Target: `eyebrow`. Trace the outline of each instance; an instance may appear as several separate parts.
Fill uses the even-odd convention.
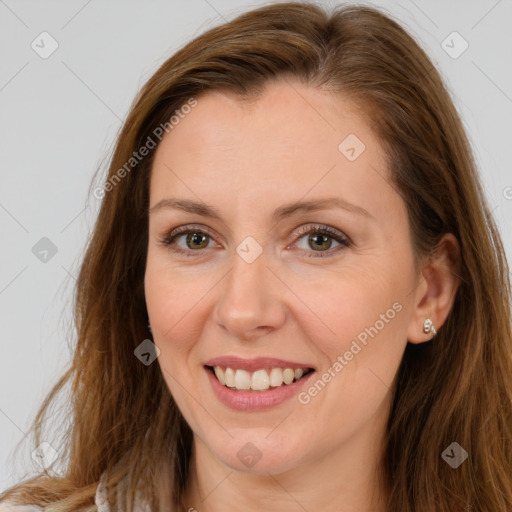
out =
[[[271,218],[274,223],[286,218],[300,213],[320,211],[335,208],[342,209],[349,212],[370,218],[374,218],[368,211],[361,207],[348,202],[340,197],[329,197],[306,201],[298,201],[281,206],[274,210]],[[222,221],[220,210],[213,206],[187,199],[169,198],[161,200],[148,210],[151,214],[163,209],[175,209],[194,214]]]

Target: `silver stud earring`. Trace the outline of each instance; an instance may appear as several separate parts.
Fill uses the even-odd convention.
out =
[[[431,333],[434,335],[435,335],[437,331],[436,330],[431,319],[427,318],[424,323],[423,329],[426,334]]]

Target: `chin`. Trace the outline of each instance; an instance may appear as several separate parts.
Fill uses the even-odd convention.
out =
[[[226,435],[227,439],[214,440],[210,442],[210,448],[215,457],[227,466],[236,471],[261,475],[282,473],[300,465],[303,455],[300,449],[308,445],[307,440],[294,439],[283,431],[280,436],[273,433],[269,434],[269,430],[259,432],[245,429],[243,431],[230,437]]]

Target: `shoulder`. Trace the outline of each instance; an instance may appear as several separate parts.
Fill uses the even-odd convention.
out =
[[[7,501],[0,503],[0,512],[41,512],[43,509],[35,505],[16,505],[11,502]]]
[[[97,508],[97,512],[111,512],[111,509],[108,503],[106,489],[105,487],[107,474],[103,473],[98,484],[95,497],[95,503]],[[134,512],[151,512],[149,504],[140,498],[139,491],[136,494],[136,502],[134,505]],[[121,499],[126,489],[126,478],[121,483],[117,491],[117,505],[116,510],[123,512],[123,509],[121,503]]]
[[[7,501],[0,502],[0,512],[43,512],[43,508],[36,505],[17,505],[7,500]],[[95,502],[98,512],[111,512],[111,511],[106,498],[106,492],[104,487],[105,475],[103,475],[97,487],[95,498]]]
[[[105,485],[106,481],[106,473],[103,473],[98,484],[95,495],[95,503],[98,512],[111,512],[111,509],[108,503]],[[0,512],[44,512],[41,507],[34,505],[17,505],[8,501],[0,502]],[[136,505],[135,510],[138,512],[151,512],[148,504],[140,500]],[[118,492],[118,500],[120,497]],[[119,505],[119,500],[118,503],[118,509]]]

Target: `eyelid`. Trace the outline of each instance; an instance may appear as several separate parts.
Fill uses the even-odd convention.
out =
[[[347,248],[351,247],[353,243],[350,237],[339,230],[326,224],[312,223],[308,223],[295,229],[293,234],[294,240],[287,248],[301,240],[307,234],[312,233],[323,234],[339,243],[341,246],[323,251],[309,251],[302,249],[298,249],[308,253],[317,254],[317,256],[307,256],[310,257],[330,257],[333,253],[337,253],[341,247]],[[215,238],[217,235],[213,234],[211,229],[205,226],[198,224],[188,224],[171,229],[169,232],[159,239],[159,244],[172,251],[179,254],[184,254],[188,256],[193,256],[195,252],[197,256],[201,256],[205,249],[194,250],[172,247],[173,242],[182,235],[188,234],[192,232],[198,232],[206,235],[212,240],[216,242]]]
[[[176,239],[183,235],[189,234],[191,232],[196,232],[205,234],[214,242],[216,235],[213,234],[211,229],[205,226],[197,224],[189,224],[174,228],[166,232],[163,236],[158,238],[158,244],[171,251],[180,254],[192,255],[193,252],[200,253],[205,250],[201,250],[195,251],[172,247],[172,245]]]
[[[212,230],[205,226],[198,224],[188,224],[186,225],[180,226],[172,229],[165,234],[162,241],[165,240],[169,240],[174,238],[182,234],[186,234],[191,231],[203,232],[212,238],[212,239],[218,236],[222,238],[220,235],[214,234]]]
[[[298,228],[294,234],[295,237],[301,238],[305,235],[309,233],[318,233],[323,234],[340,242],[341,243],[345,243],[348,245],[352,245],[353,243],[349,236],[343,232],[326,224],[311,223],[305,225]]]

